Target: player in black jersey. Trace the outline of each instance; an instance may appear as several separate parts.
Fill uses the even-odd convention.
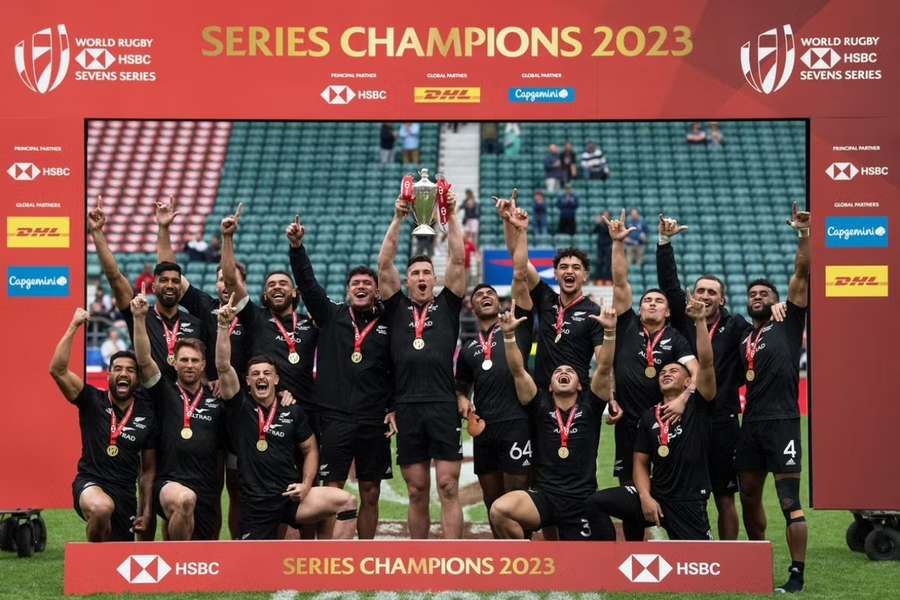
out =
[[[139,368],[134,354],[128,351],[118,352],[111,356],[106,393],[87,384],[68,367],[73,341],[78,330],[89,318],[87,311],[78,307],[69,326],[55,349],[50,366],[50,374],[66,399],[78,407],[82,449],[76,477],[73,483],[73,498],[75,510],[86,522],[86,539],[91,542],[114,541],[133,541],[135,533],[144,536],[152,519],[152,488],[155,471],[158,429],[154,412],[148,403],[134,395],[139,383]],[[140,476],[140,511],[134,489]]]
[[[406,276],[407,295],[401,292],[400,275],[393,261],[396,256],[402,222],[409,212],[409,205],[399,197],[396,202],[394,217],[386,233],[379,257],[379,287],[385,306],[384,319],[391,331],[391,354],[394,370],[398,434],[398,461],[407,485],[409,497],[408,521],[411,538],[426,538],[429,532],[430,464],[433,459],[441,504],[443,536],[454,540],[462,536],[462,511],[457,490],[461,464],[460,416],[469,408],[457,400],[453,370],[453,358],[459,334],[459,314],[466,288],[466,277],[462,232],[455,213],[455,193],[448,193],[448,260],[442,292],[435,297],[436,275],[430,257],[414,256],[408,262]]]
[[[474,401],[470,403],[468,414],[473,441],[474,470],[479,480],[485,505],[488,511],[495,500],[508,491],[527,488],[528,470],[533,461],[527,410],[518,402],[514,380],[507,364],[498,318],[500,311],[500,298],[492,286],[482,283],[476,286],[471,295],[472,309],[478,321],[478,337],[463,345],[457,358],[456,369],[457,390],[461,402],[468,402],[474,386]],[[533,325],[531,312],[517,308],[516,315],[526,318],[517,336],[517,344],[523,357],[530,352]]]
[[[515,305],[500,317],[508,365],[514,379],[517,397],[520,403],[527,406],[534,421],[535,475],[532,491],[511,491],[494,502],[490,514],[492,526],[501,538],[522,539],[537,528],[556,526],[561,540],[579,540],[596,539],[586,518],[585,501],[596,489],[596,463],[602,418],[606,405],[604,397],[610,393],[611,364],[615,347],[615,311],[610,307],[602,307],[600,315],[590,316],[605,332],[590,390],[583,390],[575,368],[563,364],[554,370],[548,390],[540,390],[524,367],[524,361],[516,342],[516,327],[525,317],[514,318]]]
[[[202,320],[179,310],[178,303],[181,292],[181,267],[175,263],[161,262],[154,269],[155,279],[151,288],[157,299],[147,323],[153,361],[158,364],[164,377],[174,382],[176,375],[174,367],[174,346],[178,339],[190,337],[206,340],[206,330]],[[103,230],[106,220],[101,197],[97,196],[97,205],[89,211],[88,216],[91,233],[103,271],[111,287],[117,309],[122,312],[132,338],[134,327],[130,304],[135,294],[131,284],[119,269],[117,262],[106,241]]]
[[[627,539],[641,538],[645,527],[655,525],[665,527],[670,540],[702,540],[711,539],[706,506],[710,487],[707,463],[710,428],[711,400],[716,396],[716,381],[712,345],[709,338],[706,317],[707,308],[701,300],[690,297],[685,310],[686,316],[692,320],[697,341],[698,373],[695,379],[681,362],[673,361],[662,366],[658,380],[662,401],[644,412],[639,419],[634,447],[634,486],[622,486],[597,492],[587,501],[591,529],[603,540],[615,540],[616,536],[610,515],[621,518]]]
[[[326,485],[343,489],[349,473],[351,463],[355,461],[361,501],[357,523],[359,539],[372,539],[376,533],[381,480],[392,478],[390,438],[396,431],[396,420],[393,408],[393,380],[390,352],[389,328],[382,318],[382,310],[378,298],[378,281],[376,273],[368,267],[360,266],[351,269],[347,278],[346,301],[338,303],[331,300],[316,279],[304,242],[305,229],[298,216],[286,231],[290,244],[290,263],[302,300],[319,328],[316,389],[317,404],[324,407],[321,411],[319,477]],[[320,537],[330,538],[335,525],[330,519]]]
[[[803,589],[807,535],[807,526],[800,500],[801,451],[800,418],[798,403],[799,364],[808,303],[810,216],[808,212],[799,212],[795,202],[788,224],[797,231],[799,238],[794,271],[789,284],[786,318],[780,323],[772,320],[772,306],[779,298],[775,285],[766,280],[751,281],[748,286],[748,313],[753,321],[753,329],[741,343],[741,357],[747,388],[747,400],[735,457],[735,464],[739,474],[744,523],[749,539],[765,540],[766,518],[762,497],[766,475],[772,471],[778,497],[787,526],[786,535],[792,561],[789,580],[775,591],[798,592]]]
[[[616,453],[614,474],[623,486],[632,482],[632,465],[634,437],[637,431],[637,421],[643,413],[662,399],[657,379],[658,372],[663,365],[676,361],[686,366],[695,379],[698,367],[693,351],[684,336],[667,323],[670,313],[670,306],[663,291],[655,288],[644,291],[639,304],[639,314],[632,309],[632,289],[628,279],[628,263],[624,250],[624,240],[633,229],[624,224],[625,210],[618,219],[603,217],[612,239],[613,303],[618,315],[617,330],[618,339],[614,363],[615,377],[615,396],[625,415],[616,425]]]
[[[357,502],[354,496],[343,490],[332,487],[313,487],[318,469],[318,452],[315,438],[299,405],[281,406],[276,400],[275,392],[279,379],[277,367],[272,359],[262,356],[249,358],[246,380],[247,392],[242,392],[240,379],[231,364],[229,335],[219,335],[217,339],[216,362],[222,396],[229,401],[231,429],[238,456],[242,494],[241,539],[275,539],[282,524],[297,527],[335,517],[343,526],[334,528],[336,536],[352,538],[355,528]],[[230,303],[219,311],[219,327],[226,330],[235,312]],[[298,465],[297,458],[302,456],[302,465]]]
[[[204,343],[194,338],[183,338],[177,341],[174,351],[177,377],[175,382],[163,378],[159,368],[152,358],[146,324],[148,305],[142,292],[132,300],[131,307],[134,317],[134,344],[143,383],[155,405],[160,424],[160,438],[159,467],[154,485],[154,497],[158,514],[167,522],[167,540],[217,539],[220,520],[219,480],[226,421],[225,405],[204,382],[206,349]]]
[[[221,265],[217,271],[216,287],[218,298],[191,284],[187,277],[181,276],[181,293],[179,303],[192,315],[203,320],[206,332],[207,358],[206,375],[212,389],[218,396],[218,384],[214,361],[214,351],[217,332],[217,313],[220,306],[228,302],[230,295],[233,291],[225,286]],[[156,203],[156,220],[158,228],[157,251],[159,263],[176,262],[176,254],[171,245],[170,226],[179,213],[176,209],[174,196]],[[236,457],[232,449],[228,447],[225,482],[229,497],[228,508],[228,526],[232,539],[236,538],[239,532],[239,517],[240,497]],[[244,373],[247,354],[245,330],[236,317],[227,330],[231,338],[232,350],[232,364],[238,373]],[[246,280],[246,268],[240,263],[236,261],[236,277],[241,286]],[[237,311],[241,310],[244,305],[238,304]],[[226,436],[226,444],[230,440],[230,436]]]

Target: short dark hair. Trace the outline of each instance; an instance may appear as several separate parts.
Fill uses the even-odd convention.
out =
[[[780,299],[778,291],[775,285],[769,280],[765,278],[758,278],[749,282],[747,286],[747,290],[748,294],[753,287],[759,285],[765,286],[772,290],[775,295],[776,299]]]
[[[433,269],[433,262],[430,256],[424,254],[420,254],[412,257],[408,260],[406,268],[409,269],[409,267],[418,262],[426,262],[432,265]]]
[[[558,266],[559,262],[564,258],[571,257],[577,258],[582,264],[585,270],[589,270],[590,266],[589,260],[587,254],[583,251],[574,247],[568,247],[558,250],[553,260],[553,266],[555,270]]]
[[[123,358],[129,359],[133,361],[139,373],[140,373],[140,368],[136,356],[134,352],[130,350],[116,351],[109,359],[109,366],[111,370],[116,360]]]
[[[663,364],[659,370],[659,373],[661,373],[662,369],[671,364],[675,364],[682,368],[689,377],[692,377],[691,372],[689,368],[681,362],[677,361],[670,361],[670,362]]]
[[[474,297],[477,292],[482,289],[489,289],[492,291],[499,297],[497,290],[492,286],[483,282],[476,285],[473,289],[470,295],[470,299]]]
[[[377,286],[378,284],[378,276],[376,272],[372,269],[364,265],[359,265],[354,267],[348,272],[346,280],[346,285],[349,285],[350,281],[354,276],[359,275],[365,275],[371,277],[374,281]]]
[[[723,299],[726,295],[726,285],[724,281],[720,278],[714,275],[708,274],[703,274],[695,280],[694,288],[696,289],[697,283],[702,279],[712,280],[717,282],[720,286]]]
[[[174,262],[164,261],[157,264],[154,269],[154,276],[158,276],[167,271],[177,271],[181,276],[182,272],[181,266]]]
[[[268,303],[266,297],[266,284],[269,278],[275,275],[285,275],[290,281],[292,286],[296,287],[291,273],[284,270],[274,270],[269,272],[265,275],[262,293],[261,294],[261,305],[268,308]],[[296,309],[299,304],[299,294],[295,294],[292,300],[292,307]]]
[[[249,373],[250,368],[254,365],[259,364],[270,364],[278,375],[278,368],[276,363],[274,359],[267,355],[262,354],[258,354],[250,358],[247,362],[246,369],[246,373]]]
[[[662,289],[653,287],[655,288],[649,288],[644,291],[640,298],[640,304],[646,296],[651,293],[658,293],[664,296],[668,303],[668,297]]]
[[[247,273],[247,269],[245,264],[236,260],[235,264],[236,270],[241,273],[242,280],[246,281]],[[223,270],[220,264],[216,271],[216,276]]]
[[[177,355],[180,349],[184,347],[189,347],[199,352],[205,359],[207,350],[206,345],[203,341],[197,338],[189,337],[181,338],[176,341],[174,348],[174,354]]]

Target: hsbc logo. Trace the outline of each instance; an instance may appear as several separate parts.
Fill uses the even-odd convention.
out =
[[[815,70],[821,70],[830,69],[837,65],[841,59],[840,55],[833,49],[829,47],[814,47],[808,49],[801,57],[801,61],[809,68]]]
[[[619,571],[630,581],[636,583],[658,583],[665,579],[673,570],[672,566],[662,557],[657,554],[631,554],[619,566]]]
[[[793,71],[795,59],[795,49],[794,36],[791,25],[787,24],[777,28],[772,28],[758,35],[755,46],[751,41],[745,42],[740,49],[740,61],[744,77],[748,84],[758,93],[770,94],[778,91],[786,84]]]
[[[355,91],[347,85],[329,85],[320,93],[320,97],[329,104],[340,105],[348,104],[355,99],[362,101],[369,100],[387,100],[387,90],[361,90]]]
[[[67,74],[70,60],[69,37],[65,25],[60,24],[53,28],[48,27],[33,33],[29,42],[21,39],[14,47],[14,58],[19,78],[26,87],[33,92],[41,94],[46,94],[56,89],[62,82]]]
[[[85,48],[77,55],[75,59],[77,63],[87,70],[105,70],[111,66],[116,62],[115,56],[105,48]]]
[[[858,175],[865,176],[885,176],[889,174],[889,166],[866,166],[858,167],[850,162],[834,162],[826,168],[826,173],[833,181],[849,181],[853,179]]]
[[[171,566],[159,555],[130,555],[116,568],[117,572],[128,582],[134,584],[150,584],[157,583],[166,577],[171,570]]]
[[[33,163],[27,162],[15,162],[7,170],[8,175],[13,179],[17,181],[32,181],[40,175],[52,177],[69,176],[71,173],[71,169],[67,167],[50,167],[40,168]]]

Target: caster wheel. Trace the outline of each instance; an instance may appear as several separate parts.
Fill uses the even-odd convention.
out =
[[[865,543],[865,552],[869,559],[875,561],[900,560],[900,531],[887,528],[877,528],[870,532],[866,538]]]
[[[7,518],[0,521],[0,550],[11,552],[16,551],[16,543],[15,534],[17,526],[16,520],[12,518]]]
[[[854,552],[865,552],[865,539],[874,528],[872,523],[862,520],[854,520],[849,526],[846,533],[846,543],[850,550]]]
[[[47,545],[47,528],[42,516],[38,516],[32,520],[31,523],[34,530],[34,548],[35,552],[44,552]]]
[[[25,522],[18,525],[16,529],[16,546],[18,557],[29,557],[33,555],[34,549],[34,532],[30,523]]]

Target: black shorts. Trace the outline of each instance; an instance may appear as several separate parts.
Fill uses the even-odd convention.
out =
[[[397,461],[400,466],[430,461],[430,459],[453,461],[462,461],[462,453],[460,419],[456,403],[442,402],[436,403],[406,403],[398,405],[396,412],[398,432],[397,437],[398,454]]]
[[[137,514],[137,498],[135,489],[129,490],[111,485],[105,482],[78,475],[72,485],[74,510],[82,519],[86,520],[80,507],[79,500],[83,491],[89,487],[97,486],[114,501],[114,509],[111,519],[111,541],[134,541],[135,536],[132,530],[133,522]]]
[[[551,493],[541,490],[528,490],[527,492],[534,503],[540,516],[540,529],[556,526],[560,541],[584,541],[597,539],[593,534],[587,517],[585,499],[579,499]]]
[[[735,450],[740,433],[740,426],[737,416],[729,419],[714,420],[711,424],[710,447],[708,465],[713,493],[717,496],[733,494],[737,491],[737,474],[734,464]]]
[[[669,540],[711,540],[711,535],[705,500],[672,501],[654,496],[660,506],[663,516],[660,525],[666,530]],[[639,494],[634,486],[620,486],[599,491],[592,495],[585,503],[590,506],[589,511],[593,518],[603,515],[615,517],[623,521],[623,530],[636,530],[639,536],[644,528],[656,525],[645,520]],[[607,525],[610,529],[610,535],[614,535],[611,526]]]
[[[760,471],[778,474],[793,474],[801,472],[802,456],[800,418],[743,422],[735,453],[735,467],[738,472],[749,471]]]
[[[498,472],[513,474],[526,474],[533,461],[533,453],[530,438],[530,429],[528,420],[515,420],[487,423],[484,431],[473,440],[474,470],[476,475]]]
[[[240,530],[239,540],[251,539],[255,540],[278,539],[279,528],[282,523],[293,527],[297,527],[296,516],[300,503],[287,497],[277,496],[270,498],[257,498],[249,499],[245,497],[241,497]]]
[[[631,482],[633,478],[633,459],[634,445],[637,434],[637,422],[629,420],[626,416],[615,425],[615,459],[613,472],[613,476],[619,479],[620,482]]]
[[[686,500],[682,501],[657,499],[664,515],[660,525],[666,530],[670,540],[712,540],[711,529],[709,524],[706,500]]]
[[[160,518],[167,520],[160,498],[162,487],[169,482],[177,483],[194,491],[197,497],[194,513],[194,526],[191,540],[218,540],[218,534],[221,523],[221,505],[220,494],[209,492],[200,491],[193,485],[181,481],[175,478],[167,478],[165,479],[157,479],[154,483],[153,491],[154,497],[154,510]]]
[[[351,464],[355,459],[356,467],[357,480],[375,482],[392,478],[392,464],[389,438],[385,437],[386,429],[384,425],[360,424],[330,418],[321,420],[322,436],[319,440],[319,481],[325,483],[345,481],[348,477]]]

